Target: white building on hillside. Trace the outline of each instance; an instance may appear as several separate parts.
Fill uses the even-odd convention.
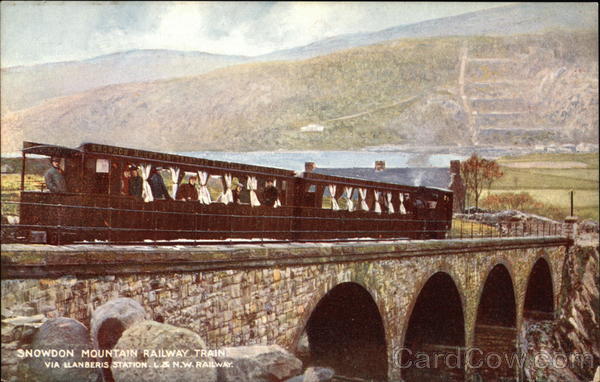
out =
[[[323,132],[325,128],[323,125],[315,124],[310,124],[300,128],[301,132]]]

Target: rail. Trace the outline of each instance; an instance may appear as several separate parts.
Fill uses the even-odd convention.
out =
[[[54,243],[59,244],[74,242],[71,238],[75,232],[98,234],[97,239],[74,240],[79,243],[112,244],[145,244],[152,243],[159,245],[181,244],[231,241],[244,242],[257,240],[315,242],[359,240],[381,240],[417,238],[422,239],[463,239],[517,237],[545,237],[562,235],[562,226],[559,222],[543,221],[498,221],[492,224],[475,221],[454,219],[451,225],[448,220],[417,218],[413,215],[391,214],[386,213],[335,211],[305,207],[286,207],[274,209],[270,207],[257,207],[261,214],[217,213],[206,212],[157,210],[158,203],[149,203],[153,210],[36,202],[3,201],[3,204],[49,209],[54,212],[54,224],[18,223],[2,227],[14,231],[14,239],[24,241],[22,233],[27,230],[52,231],[56,236]],[[75,224],[66,217],[68,210],[75,210],[86,216],[102,217],[102,224]],[[132,226],[131,222],[124,223],[125,214],[142,219],[152,226],[140,227]],[[187,228],[164,227],[163,221],[180,222],[186,219],[194,224]],[[134,237],[138,233],[137,239],[123,240],[124,234]],[[324,210],[330,216],[319,216]],[[8,239],[4,231],[3,240]],[[271,211],[280,212],[275,215]]]

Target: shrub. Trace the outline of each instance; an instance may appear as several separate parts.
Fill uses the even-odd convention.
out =
[[[497,211],[506,210],[518,210],[523,212],[530,213],[558,220],[562,220],[565,216],[565,212],[558,207],[540,202],[536,200],[529,194],[525,192],[519,193],[506,193],[492,194],[483,199],[481,205],[486,208]]]

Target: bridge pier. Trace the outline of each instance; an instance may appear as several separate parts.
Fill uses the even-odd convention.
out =
[[[116,297],[129,297],[138,301],[156,320],[160,316],[166,323],[187,328],[199,333],[210,348],[257,344],[278,344],[294,352],[314,313],[321,316],[320,334],[309,334],[309,349],[313,353],[335,339],[336,328],[327,325],[327,316],[341,321],[345,314],[377,324],[379,316],[384,343],[377,339],[377,330],[347,327],[350,332],[365,334],[362,344],[373,343],[384,348],[386,354],[383,359],[363,360],[387,369],[383,373],[391,382],[407,376],[399,352],[409,342],[416,344],[422,334],[426,345],[428,340],[446,338],[448,342],[432,343],[444,352],[447,346],[470,348],[477,344],[478,311],[486,295],[485,284],[498,266],[503,267],[514,290],[514,331],[521,330],[525,305],[531,311],[539,308],[525,304],[529,281],[545,283],[534,295],[547,287],[547,276],[531,276],[538,261],[545,260],[552,283],[552,299],[556,307],[564,258],[569,241],[561,237],[545,238],[500,238],[475,240],[385,241],[374,243],[313,244],[271,244],[187,247],[183,248],[71,246],[58,247],[13,245],[2,246],[2,306],[17,315],[69,316],[89,325],[91,313],[99,306]],[[434,315],[438,305],[455,300],[444,312],[455,317],[452,322],[462,321],[462,335],[453,323],[451,332],[443,325],[429,324],[440,336],[427,337],[427,327],[417,320],[411,325],[411,317]],[[456,290],[443,298],[428,290],[428,285],[452,287]],[[321,302],[328,309],[330,313],[316,313]],[[472,376],[473,369],[465,368],[460,373]],[[339,356],[363,357],[348,351]],[[495,300],[504,297],[491,294],[491,307]],[[3,353],[9,344],[2,343]]]

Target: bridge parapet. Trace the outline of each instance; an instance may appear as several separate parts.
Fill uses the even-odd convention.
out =
[[[356,261],[369,261],[438,255],[442,252],[447,255],[476,253],[481,251],[504,250],[569,245],[570,240],[560,236],[543,237],[463,239],[447,240],[354,242],[334,243],[306,243],[185,246],[139,246],[81,245],[61,246],[14,244],[3,245],[1,258],[2,268],[2,279],[17,278],[33,278],[60,277],[64,275],[95,276],[112,274],[152,273],[227,270],[255,268],[270,268],[278,266],[306,265]]]

